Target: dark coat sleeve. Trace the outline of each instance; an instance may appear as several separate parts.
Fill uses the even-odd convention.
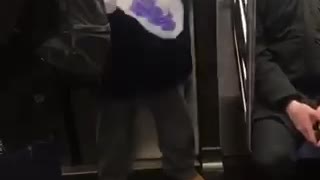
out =
[[[293,76],[297,75],[297,72],[290,74],[294,69],[300,67],[294,67],[292,63],[299,61],[303,61],[303,54],[302,56],[304,29],[303,16],[300,11],[301,5],[299,0],[257,0],[257,7],[256,56],[256,66],[255,85],[257,98],[268,104],[270,106],[276,106],[284,99],[290,96],[294,96],[298,94],[295,88],[291,83],[290,80],[294,78]]]

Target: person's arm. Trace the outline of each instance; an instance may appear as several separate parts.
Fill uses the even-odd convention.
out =
[[[299,0],[259,0],[257,3],[257,23],[256,46],[256,74],[255,79],[256,95],[262,100],[272,107],[283,108],[292,100],[298,100],[300,97],[297,91],[290,81],[288,75],[282,67],[288,66],[288,71],[292,65],[291,63],[297,61],[295,58],[299,58],[298,61],[303,61],[303,51],[304,25],[303,16],[300,11],[301,5]]]

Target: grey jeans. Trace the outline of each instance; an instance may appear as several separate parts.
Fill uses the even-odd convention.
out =
[[[131,167],[133,159],[134,139],[134,121],[137,110],[137,106],[141,103],[147,107],[153,115],[156,122],[156,127],[159,139],[159,146],[163,156],[163,167],[167,175],[180,180],[191,179],[197,174],[194,169],[195,155],[194,130],[190,116],[186,106],[186,102],[184,96],[180,93],[179,88],[175,88],[157,94],[122,100],[111,98],[104,99],[102,105],[100,121],[98,127],[98,140],[99,162],[99,175],[101,180],[121,180],[126,179]]]
[[[293,126],[288,126],[280,119],[276,117],[271,117],[257,120],[253,123],[252,148],[252,156],[256,170],[255,172],[259,179],[266,180],[287,180],[294,179],[296,171],[298,149],[303,144],[303,138]],[[285,120],[290,121],[289,118]]]

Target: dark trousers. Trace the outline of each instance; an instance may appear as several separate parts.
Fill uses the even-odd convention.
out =
[[[96,141],[95,143],[96,135],[97,103],[96,99],[98,83],[96,79],[87,76],[83,76],[65,71],[45,62],[40,62],[37,68],[34,76],[37,81],[35,89],[34,96],[43,100],[43,102],[35,103],[33,118],[39,119],[40,122],[51,123],[50,127],[55,127],[54,130],[58,141],[60,141],[65,153],[65,164],[96,164]]]
[[[256,172],[259,174],[259,178],[263,177],[268,180],[271,179],[278,180],[276,179],[282,180],[291,179],[297,175],[297,165],[299,153],[298,151],[302,146],[305,142],[305,139],[301,133],[297,130],[292,122],[285,113],[281,114],[277,113],[269,115],[269,117],[263,118],[255,119],[253,123],[252,141],[253,159],[256,166],[258,168]],[[303,102],[313,108],[317,108],[320,104],[319,91],[316,87],[312,88],[308,86],[303,86],[302,87],[307,87],[308,91],[302,89],[301,92],[307,92],[304,96]]]
[[[138,104],[141,104],[149,108],[155,119],[159,140],[159,146],[163,156],[163,167],[166,173],[171,176],[180,180],[191,179],[195,176],[194,164],[195,160],[194,143],[194,137],[192,121],[187,110],[185,100],[177,87],[176,88],[152,95],[127,99],[105,98],[101,106],[101,113],[100,122],[98,126],[98,135],[99,167],[100,180],[122,180],[126,179],[127,174],[131,167],[134,144],[134,138],[133,125]]]
[[[59,156],[57,152],[56,146],[49,143],[36,143],[33,145],[31,145],[23,149],[13,152],[6,152],[8,153],[0,156],[0,180],[19,180],[23,179],[38,180],[61,180],[62,178],[61,165],[59,160]]]
[[[16,66],[12,67],[7,67],[8,71],[2,72],[1,80],[2,86],[0,93],[0,117],[1,121],[0,130],[0,138],[3,144],[0,159],[0,180],[18,180],[22,179],[43,180],[61,180],[61,165],[57,147],[51,143],[52,132],[54,128],[53,123],[49,120],[50,114],[44,114],[42,109],[45,105],[44,102],[47,98],[37,95],[41,88],[36,87],[37,82],[35,70],[38,61],[27,61],[28,67],[18,61]],[[18,51],[14,53],[22,53],[22,56],[26,54]],[[15,62],[15,59],[7,59],[13,62]],[[25,58],[30,58],[27,54]]]
[[[257,174],[259,179],[263,178],[267,180],[287,180],[291,179],[295,176],[298,154],[298,148],[303,144],[303,138],[293,126],[289,126],[285,123],[280,118],[272,117],[268,117],[270,118],[260,119],[255,121],[253,125],[252,144],[253,156],[253,160],[257,169]],[[290,121],[289,119],[286,120]]]

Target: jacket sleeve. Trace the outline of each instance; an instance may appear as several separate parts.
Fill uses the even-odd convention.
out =
[[[281,101],[291,96],[293,97],[298,95],[297,91],[290,81],[289,68],[283,68],[290,65],[290,58],[302,58],[298,60],[303,61],[302,48],[303,50],[304,23],[303,16],[300,11],[301,7],[299,0],[259,0],[257,3],[256,51],[256,65],[255,85],[257,98],[273,107],[278,106]]]

